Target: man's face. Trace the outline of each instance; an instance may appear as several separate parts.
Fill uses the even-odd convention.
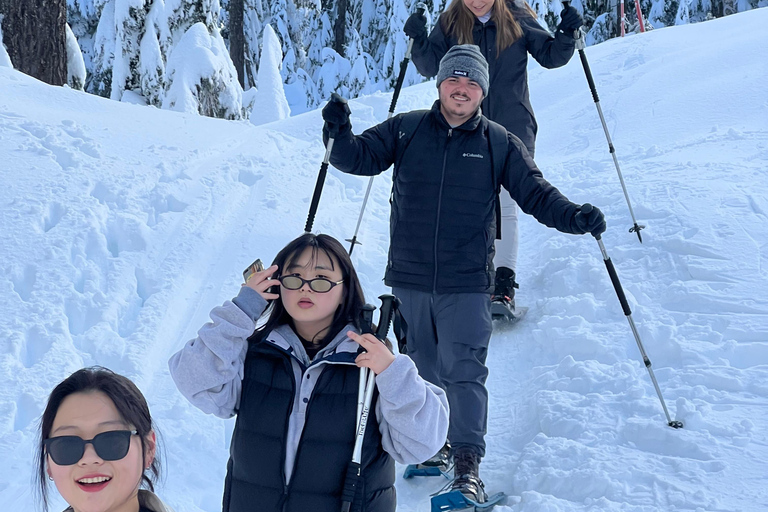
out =
[[[483,91],[479,84],[473,80],[463,77],[451,76],[444,80],[439,87],[439,96],[441,107],[441,111],[450,125],[457,126],[462,124],[474,116],[480,105],[483,99]]]

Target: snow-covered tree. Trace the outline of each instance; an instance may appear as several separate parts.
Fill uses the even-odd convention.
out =
[[[83,90],[85,85],[86,77],[86,69],[81,50],[77,40],[69,25],[66,25],[66,39],[67,61],[67,82],[70,87],[77,90]]]
[[[362,94],[369,92],[369,84],[370,80],[366,57],[362,50],[360,38],[356,30],[353,30],[351,40],[347,43],[346,53],[347,59],[351,65],[351,69],[346,82],[350,97],[356,97]]]
[[[112,84],[112,65],[114,58],[116,36],[115,23],[115,0],[108,0],[102,9],[93,40],[93,66],[90,73],[91,78],[88,91],[101,96],[110,97]]]
[[[250,117],[250,122],[257,125],[288,118],[291,111],[286,96],[280,71],[282,64],[282,52],[280,42],[271,26],[267,25],[264,30],[260,60],[261,64],[258,73],[258,91],[253,99]]]
[[[158,106],[162,104],[166,84],[165,67],[165,60],[160,42],[164,18],[163,6],[162,2],[155,2],[148,13],[144,33],[140,39],[138,70],[140,89],[142,95],[148,104]]]
[[[219,32],[210,33],[204,23],[200,22],[192,26],[183,36],[174,49],[167,63],[167,87],[162,108],[185,112],[192,112],[207,116],[228,119],[242,119],[242,90],[239,83],[227,49]]]
[[[244,0],[244,15],[243,19],[244,41],[244,89],[256,86],[256,79],[259,63],[259,58],[260,38],[263,31],[262,20],[264,16],[264,12],[262,4],[262,0]]]
[[[589,46],[603,42],[611,38],[615,32],[615,17],[613,13],[605,13],[600,15],[599,15],[592,25],[591,29],[588,31],[584,42]]]

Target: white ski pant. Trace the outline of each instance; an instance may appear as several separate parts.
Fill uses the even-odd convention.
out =
[[[400,311],[408,325],[407,338],[408,356],[412,358],[422,378],[446,390],[450,411],[448,437],[454,449],[463,446],[473,446],[482,457],[485,453],[484,437],[487,431],[488,392],[485,386],[488,370],[485,364],[492,327],[489,297],[487,293],[461,293],[437,294],[396,287],[391,290],[401,301]]]
[[[502,189],[500,194],[501,216],[501,239],[495,240],[495,246],[494,267],[498,269],[500,267],[506,267],[516,272],[517,257],[519,241],[518,234],[518,213],[519,209],[516,203],[506,190]]]

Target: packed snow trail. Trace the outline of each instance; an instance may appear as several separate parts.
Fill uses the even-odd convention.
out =
[[[531,94],[540,127],[536,158],[546,177],[575,202],[591,202],[605,211],[609,228],[604,236],[672,416],[686,423],[683,431],[669,429],[593,238],[559,234],[522,215],[518,302],[532,309],[513,330],[493,334],[488,362],[491,403],[487,452],[480,471],[489,492],[504,491],[512,498],[499,512],[608,511],[760,511],[768,509],[768,409],[768,179],[768,104],[765,99],[768,8],[705,23],[659,30],[586,49],[638,221],[647,224],[642,245],[627,230],[632,224],[578,58],[559,70],[530,69]],[[0,461],[0,501],[8,510],[34,510],[32,457],[38,419],[52,386],[82,365],[101,364],[134,378],[146,395],[158,425],[166,475],[158,493],[179,512],[219,511],[232,422],[204,415],[181,398],[168,376],[166,361],[206,321],[209,310],[237,293],[243,268],[257,256],[268,262],[287,241],[301,234],[323,152],[318,111],[259,127],[126,105],[43,84],[0,67],[0,233]],[[354,257],[369,301],[388,290],[381,281],[388,242],[390,172],[376,178]],[[314,229],[341,238],[351,237],[368,180],[330,170]],[[398,481],[399,511],[429,511],[429,493],[443,485],[437,480]],[[390,96],[379,94],[351,102],[355,133],[386,118]],[[428,107],[437,96],[433,82],[402,90],[397,111]],[[54,489],[52,511],[65,508]]]

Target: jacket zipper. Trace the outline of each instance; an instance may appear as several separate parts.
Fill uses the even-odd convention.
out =
[[[437,209],[434,241],[434,263],[433,286],[433,293],[437,293],[438,256],[438,235],[440,224],[440,216],[442,197],[445,178],[445,173],[448,153],[448,149],[452,136],[452,128],[449,128],[447,140],[444,152],[443,164],[442,167]]]

